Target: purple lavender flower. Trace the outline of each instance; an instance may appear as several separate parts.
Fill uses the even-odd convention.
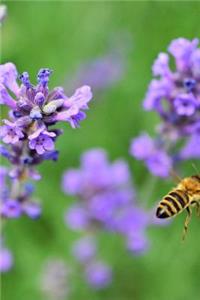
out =
[[[197,158],[197,160],[200,156],[200,133],[195,133],[197,134],[193,134],[187,141],[181,150],[179,154],[181,159],[186,159]]]
[[[66,223],[71,229],[76,230],[82,230],[87,228],[89,223],[89,217],[87,212],[84,208],[84,207],[78,205],[74,205],[69,208],[65,215],[65,221]]]
[[[131,183],[130,171],[126,162],[122,160],[117,160],[111,164],[108,160],[106,152],[102,149],[93,149],[84,153],[81,157],[81,165],[79,169],[71,169],[66,171],[63,176],[62,183],[62,187],[65,193],[77,197],[77,202],[69,207],[65,216],[65,223],[72,229],[78,231],[82,230],[82,238],[78,240],[73,244],[72,251],[73,256],[78,262],[85,276],[86,280],[91,287],[95,289],[102,289],[107,287],[112,281],[112,273],[111,268],[99,260],[98,254],[97,241],[96,241],[98,232],[103,229],[112,233],[118,233],[123,237],[127,248],[132,254],[142,254],[148,250],[149,244],[148,240],[145,235],[147,227],[153,223],[152,214],[139,207],[136,203],[136,197],[134,189]],[[152,148],[154,152],[154,145],[152,141]],[[158,165],[157,169],[162,168]]]
[[[129,235],[127,241],[127,249],[135,254],[139,254],[140,255],[147,251],[147,250],[149,247],[149,242],[147,238],[141,232],[138,234]]]
[[[72,127],[78,127],[81,120],[83,120],[87,115],[82,111],[88,109],[88,104],[92,97],[92,93],[89,86],[83,86],[76,90],[75,94],[69,98],[66,96],[63,89],[59,87],[49,90],[48,83],[52,71],[46,68],[42,69],[38,72],[37,79],[38,83],[36,86],[31,83],[28,72],[23,72],[19,77],[15,65],[10,62],[0,66],[0,104],[9,107],[8,119],[4,120],[4,124],[1,128],[0,138],[7,145],[1,145],[0,150],[0,154],[9,161],[11,165],[8,169],[0,168],[0,216],[5,219],[14,218],[18,218],[24,214],[33,219],[39,218],[41,214],[41,207],[38,202],[34,202],[32,197],[34,192],[33,184],[29,180],[39,180],[41,177],[35,168],[39,164],[46,160],[51,160],[56,161],[58,157],[58,151],[54,149],[56,140],[63,132],[61,130],[51,126],[60,121],[65,121],[70,123]],[[47,282],[50,281],[50,289],[44,282],[44,288],[45,292],[49,293],[49,298],[54,299],[63,299],[67,294],[63,275],[56,271],[55,274],[48,274]],[[0,270],[4,272],[8,270],[12,265],[12,254],[5,248],[0,249]],[[83,215],[82,219],[72,212],[69,219],[75,228],[82,227],[85,220]],[[18,85],[17,77],[22,82]]]
[[[6,182],[6,178],[8,171],[6,167],[0,166],[0,190],[2,191],[5,187]]]
[[[2,246],[1,244],[0,251],[0,273],[8,272],[12,267],[13,265],[13,257],[11,251],[6,248],[2,247]]]
[[[131,155],[133,155],[136,159],[144,161],[146,165],[150,172],[156,176],[163,177],[168,177],[170,173],[170,171],[173,165],[173,161],[171,157],[166,153],[162,147],[162,143],[160,146],[158,142],[158,144],[146,134],[142,134],[142,135],[134,139],[133,140],[131,144],[130,151]]]
[[[24,135],[20,127],[16,127],[18,126],[16,124],[11,122],[7,120],[4,120],[5,125],[0,127],[1,133],[0,132],[0,137],[1,137],[3,142],[7,144],[13,144],[17,143],[21,139],[25,136]]]
[[[32,219],[38,219],[40,217],[41,213],[41,207],[38,203],[34,202],[27,201],[22,205],[22,209],[24,213]]]
[[[154,142],[152,138],[147,134],[141,134],[140,136],[132,140],[131,146],[130,149],[130,154],[134,156],[137,159],[142,160],[146,159],[154,152],[155,148]]]
[[[24,137],[28,136],[30,148],[36,150],[37,154],[41,155],[47,151],[52,151],[54,147],[52,137],[57,137],[57,133],[50,131],[49,127],[59,121],[66,121],[70,123],[72,127],[78,127],[81,120],[83,120],[86,116],[82,110],[88,109],[88,104],[92,97],[90,86],[84,86],[76,90],[75,94],[69,98],[66,96],[61,88],[56,88],[49,92],[48,86],[49,78],[52,72],[50,69],[41,69],[37,75],[38,83],[37,87],[32,85],[29,78],[29,74],[25,72],[20,75],[21,85],[19,86],[16,80],[18,76],[16,68],[11,62],[0,66],[0,103],[6,105],[11,109],[10,114],[12,121],[5,120],[5,125],[2,129],[3,132],[1,136],[4,142],[9,144],[16,143]],[[10,91],[15,95],[16,99],[11,96]],[[41,128],[43,132],[40,132]]]
[[[57,135],[53,132],[50,132],[45,130],[41,131],[41,129],[36,130],[33,134],[29,135],[29,145],[30,149],[35,149],[36,151],[39,155],[43,154],[47,151],[51,151],[54,150],[54,143],[52,138],[53,138]]]
[[[179,115],[188,117],[191,116],[195,113],[197,106],[198,108],[198,103],[197,99],[195,99],[193,95],[187,94],[180,94],[176,99],[175,97],[174,103],[174,107],[176,111],[177,114]]]
[[[91,86],[94,92],[101,92],[119,82],[124,77],[127,66],[127,58],[129,53],[132,46],[132,38],[129,32],[125,32],[115,32],[109,39],[109,45],[108,49],[105,54],[82,63],[81,64],[76,71],[67,78],[67,87],[72,88],[81,85],[87,85]]]
[[[18,75],[17,70],[14,64],[12,63],[5,63],[7,64],[0,65],[0,83],[6,88],[12,92],[17,96],[19,95],[19,86],[16,81]]]
[[[63,175],[62,185],[64,192],[65,192],[71,195],[75,195],[79,193],[80,193],[81,182],[82,178],[81,173],[79,170],[73,169],[71,169]]]
[[[161,150],[154,153],[154,154],[147,159],[146,163],[147,167],[150,171],[150,172],[156,176],[163,177],[168,177],[172,168],[172,164],[173,162],[171,158],[163,151]]]
[[[72,251],[73,255],[79,262],[88,264],[87,263],[87,262],[92,260],[95,257],[97,249],[96,248],[96,244],[94,239],[87,237],[83,237],[75,242],[72,247]]]
[[[170,56],[166,53],[160,53],[154,63],[152,68],[153,74],[156,78],[151,81],[144,102],[144,108],[147,110],[155,110],[161,118],[162,122],[156,130],[157,134],[154,141],[149,136],[144,134],[132,141],[130,153],[137,159],[143,160],[152,174],[161,177],[165,177],[169,176],[170,170],[182,160],[200,157],[200,153],[197,147],[198,143],[200,111],[200,74],[199,70],[200,64],[200,49],[198,48],[199,39],[188,40],[183,38],[179,38],[172,41],[168,48],[169,53],[175,58],[175,70],[170,69]],[[181,149],[183,142],[186,145]]]
[[[88,104],[92,97],[92,93],[89,86],[83,86],[76,90],[73,96],[69,98],[65,94],[63,89],[59,87],[49,90],[48,84],[52,71],[46,68],[39,70],[37,77],[38,85],[32,85],[28,72],[24,72],[19,76],[16,68],[13,63],[7,63],[0,66],[0,104],[7,106],[9,108],[8,119],[4,120],[4,124],[1,128],[0,138],[6,145],[0,146],[0,154],[9,160],[12,166],[6,174],[6,184],[2,178],[2,184],[4,184],[1,194],[0,210],[2,218],[16,218],[23,214],[25,214],[34,220],[39,217],[41,213],[41,209],[40,205],[31,199],[33,191],[27,188],[28,180],[38,180],[42,177],[35,169],[36,165],[40,164],[45,160],[57,160],[58,156],[58,151],[54,150],[56,139],[62,134],[62,130],[55,128],[51,129],[51,126],[56,124],[59,120],[70,122],[73,127],[77,127],[79,121],[83,119],[83,110],[88,109]],[[21,84],[17,83],[17,79],[21,80]],[[64,114],[66,118],[61,118]]]
[[[75,94],[68,98],[64,101],[63,106],[67,109],[63,111],[58,113],[56,117],[56,121],[60,121],[64,120],[69,122],[73,129],[74,128],[79,127],[79,123],[86,117],[85,113],[80,110],[83,110],[88,109],[88,102],[92,99],[92,95],[91,90],[89,86],[84,86],[76,90]]]
[[[175,59],[176,66],[178,71],[182,72],[186,72],[189,70],[187,69],[191,67],[191,61],[192,57],[197,49],[198,43],[199,45],[199,40],[196,38],[191,41],[188,40],[184,38],[179,38],[177,39],[172,41],[168,49],[169,53],[173,55]]]
[[[88,265],[85,272],[85,275],[88,282],[93,288],[98,289],[102,289],[107,287],[111,283],[112,279],[112,272],[108,265],[99,261],[100,262],[95,262]]]
[[[179,124],[179,133],[182,134],[182,130],[188,123],[195,122],[199,115],[199,109],[198,100],[200,91],[198,83],[200,79],[194,71],[195,67],[194,58],[199,51],[198,47],[198,38],[191,41],[182,38],[180,38],[172,41],[168,49],[169,51],[174,57],[177,69],[174,71],[170,70],[169,63],[169,56],[165,53],[160,53],[152,68],[154,76],[159,76],[159,79],[153,79],[149,87],[144,103],[145,110],[156,110],[164,120],[166,122],[166,126],[170,124],[173,126],[177,126],[177,121]],[[177,118],[176,123],[174,123],[174,119],[171,118],[174,114]],[[182,116],[187,116],[187,120],[182,118]],[[165,102],[165,109],[161,102]]]
[[[65,220],[67,225],[71,228],[75,230],[89,231],[92,228],[107,230],[113,232],[117,232],[121,234],[126,238],[130,231],[145,231],[146,227],[151,223],[144,210],[138,208],[135,202],[135,193],[131,183],[131,178],[129,169],[125,161],[121,160],[118,160],[111,164],[109,162],[105,151],[101,149],[92,149],[83,154],[81,158],[81,165],[80,169],[71,169],[64,173],[62,184],[64,192],[68,194],[77,196],[77,203],[69,208],[66,214]]]
[[[1,216],[8,218],[18,218],[20,217],[22,212],[20,203],[17,200],[13,199],[7,199],[7,201],[3,202],[2,207],[1,206],[0,212]]]

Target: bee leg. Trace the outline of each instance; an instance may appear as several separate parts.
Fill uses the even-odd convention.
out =
[[[200,217],[200,202],[195,200],[191,202],[192,207],[195,206],[196,206],[196,208],[197,216]]]
[[[197,216],[200,217],[200,203],[196,201],[195,203],[196,205]]]
[[[191,219],[192,213],[192,211],[190,207],[187,207],[186,209],[188,214],[187,215],[184,225],[183,235],[182,236],[182,240],[184,240],[186,236],[188,228],[189,223]]]

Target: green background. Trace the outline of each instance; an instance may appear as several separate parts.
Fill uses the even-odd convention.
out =
[[[37,196],[42,200],[43,214],[40,220],[34,221],[24,217],[19,220],[12,220],[5,226],[6,244],[14,252],[15,266],[10,272],[2,276],[2,300],[26,300],[45,299],[38,287],[43,263],[50,258],[62,258],[69,264],[74,264],[70,255],[70,243],[77,238],[77,234],[66,228],[63,221],[64,210],[75,200],[64,195],[60,189],[60,179],[64,170],[73,166],[78,166],[80,154],[91,147],[104,147],[108,152],[111,160],[121,157],[128,159],[141,203],[150,208],[166,193],[173,184],[172,179],[166,180],[154,179],[146,170],[143,165],[129,156],[128,149],[131,138],[137,135],[143,130],[148,130],[151,134],[159,120],[153,112],[144,112],[141,105],[148,83],[151,78],[151,65],[158,52],[165,51],[170,41],[178,37],[192,38],[200,36],[200,3],[191,1],[185,2],[108,2],[30,1],[8,1],[8,16],[2,28],[2,62],[11,61],[15,63],[19,71],[29,70],[32,80],[40,67],[49,67],[54,70],[50,86],[62,85],[78,66],[84,61],[101,55],[106,52],[108,42],[112,33],[122,31],[128,31],[132,37],[133,47],[127,56],[128,68],[123,79],[114,86],[95,98],[80,129],[72,130],[67,123],[63,125],[65,132],[56,144],[60,152],[59,163],[46,162],[39,168],[44,180],[37,183]],[[119,237],[105,233],[100,233],[100,255],[114,267],[114,282],[107,290],[96,292],[91,290],[77,271],[71,283],[74,287],[70,299],[75,300],[97,299],[112,300],[124,300],[128,299],[143,300],[183,300],[187,299],[196,300],[200,298],[200,248],[199,233],[200,225],[195,213],[191,222],[190,231],[184,244],[179,241],[185,216],[184,213],[175,219],[169,227],[153,227],[147,231],[152,246],[146,255],[138,257],[129,255],[125,250]],[[193,173],[191,162],[186,162],[183,168],[183,176]]]

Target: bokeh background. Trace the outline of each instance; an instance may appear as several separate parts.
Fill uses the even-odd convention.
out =
[[[166,50],[167,46],[172,39],[179,37],[191,38],[200,36],[200,2],[183,2],[179,1],[159,2],[145,1],[140,2],[62,1],[7,1],[8,15],[2,27],[2,62],[12,61],[16,64],[19,71],[29,70],[32,80],[35,80],[35,75],[40,67],[48,67],[54,70],[50,86],[64,85],[70,89],[70,82],[82,64],[100,57],[121,44],[126,66],[119,81],[100,92],[96,92],[86,119],[78,130],[72,130],[68,124],[63,125],[65,132],[58,142],[57,147],[60,151],[59,163],[46,162],[40,169],[43,178],[37,185],[37,196],[42,200],[43,212],[41,220],[33,221],[25,217],[18,220],[12,220],[5,226],[6,244],[13,252],[15,260],[14,268],[2,276],[2,300],[37,300],[45,299],[39,288],[39,279],[44,261],[53,258],[60,258],[74,265],[69,250],[70,243],[78,237],[66,227],[63,220],[64,211],[75,200],[63,194],[60,188],[61,175],[65,169],[79,165],[80,153],[92,147],[102,147],[106,149],[111,160],[122,157],[129,162],[141,204],[149,208],[153,207],[173,184],[172,179],[160,180],[147,173],[143,165],[129,156],[128,150],[131,138],[146,130],[151,134],[159,120],[153,112],[144,112],[142,108],[142,100],[151,77],[151,65],[158,52]],[[150,250],[143,256],[128,255],[120,238],[116,235],[104,233],[100,234],[100,253],[114,268],[114,279],[112,285],[105,290],[96,292],[89,288],[78,272],[74,274],[72,294],[69,299],[76,300],[92,299],[117,300],[133,299],[138,300],[182,300],[186,299],[197,300],[200,294],[200,258],[199,221],[195,215],[191,222],[190,231],[184,244],[179,241],[185,215],[178,216],[168,227],[156,227],[149,229],[148,233],[151,244]],[[194,172],[191,165],[188,161],[182,168],[183,176],[189,175]]]

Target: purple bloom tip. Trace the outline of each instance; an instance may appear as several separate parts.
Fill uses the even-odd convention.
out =
[[[48,83],[50,75],[51,75],[53,71],[47,68],[43,68],[39,70],[37,77],[38,82],[43,85],[46,85]]]
[[[32,87],[31,86],[31,85],[28,72],[23,72],[20,76],[19,74],[19,78],[24,85],[28,88]]]

